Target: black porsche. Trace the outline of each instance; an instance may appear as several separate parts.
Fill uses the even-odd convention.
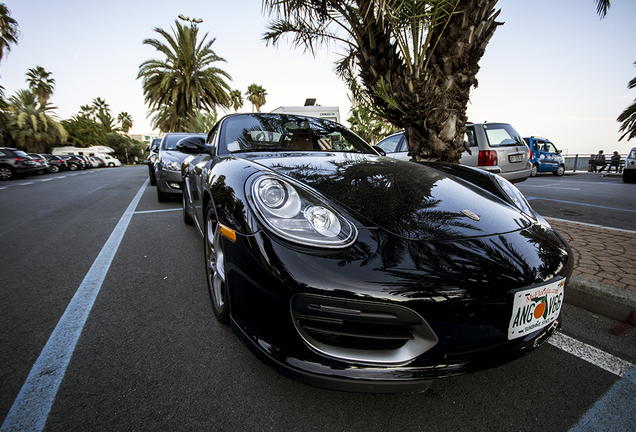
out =
[[[290,115],[256,113],[228,115],[219,121],[206,138],[189,137],[179,142],[177,150],[190,154],[182,164],[184,222],[195,225],[203,237],[207,282],[214,313],[220,322],[227,323],[255,355],[281,373],[311,385],[338,390],[368,392],[425,391],[433,379],[492,368],[527,354],[545,342],[559,325],[565,286],[574,266],[571,250],[562,237],[533,210],[515,186],[497,175],[455,164],[406,162],[388,158],[340,124],[321,119]]]

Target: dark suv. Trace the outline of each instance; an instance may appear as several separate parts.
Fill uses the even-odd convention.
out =
[[[8,180],[29,175],[41,170],[41,166],[37,164],[29,155],[22,151],[12,148],[0,147],[0,180]]]

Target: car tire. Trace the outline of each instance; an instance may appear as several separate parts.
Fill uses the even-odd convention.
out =
[[[187,196],[187,192],[184,188],[184,190],[182,194],[182,204],[183,216],[183,220],[186,225],[193,225],[194,221],[192,217],[188,212],[187,207],[187,199],[186,194]]]
[[[565,169],[563,165],[560,165],[556,171],[554,172],[553,173],[554,176],[563,176],[565,172]]]
[[[537,175],[538,171],[538,167],[535,163],[535,165],[533,165],[531,170],[530,177],[535,177]]]
[[[156,179],[154,171],[155,170],[150,167],[149,168],[149,184],[152,186],[156,186]]]
[[[628,184],[635,183],[636,183],[636,178],[635,176],[627,175],[625,171],[624,170],[622,178],[623,182]]]
[[[72,171],[76,171],[80,169],[80,166],[78,164],[74,163],[69,163],[68,166],[69,170]]]
[[[167,202],[170,201],[170,195],[163,192],[157,187],[157,199],[159,203]]]
[[[60,171],[60,169],[59,167],[55,165],[51,165],[49,168],[49,172],[52,173],[56,173]]]
[[[115,167],[115,164],[111,162],[108,164],[108,167],[113,168],[111,167]]]
[[[12,167],[8,166],[0,166],[0,180],[10,180],[16,178],[16,173],[14,169]]]
[[[210,203],[206,210],[206,215],[204,225],[204,253],[206,272],[206,280],[214,314],[217,320],[224,324],[229,324],[229,299],[225,271],[225,263],[220,231],[214,208]]]

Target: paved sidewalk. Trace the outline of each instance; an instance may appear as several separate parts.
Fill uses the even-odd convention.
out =
[[[573,274],[566,293],[565,301],[588,310],[636,326],[636,232],[606,228],[556,219],[546,218],[551,225],[566,239],[573,251],[575,263]]]

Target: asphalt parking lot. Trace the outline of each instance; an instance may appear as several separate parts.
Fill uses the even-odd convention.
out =
[[[610,394],[615,405],[633,414],[628,384],[634,382],[632,366],[636,360],[636,334],[621,323],[566,304],[563,335],[583,343],[583,347],[596,346],[605,360],[624,368],[622,375],[552,343],[516,362],[481,373],[440,380],[423,394],[375,395],[336,392],[310,387],[280,376],[253,357],[228,328],[215,322],[205,286],[201,240],[194,227],[182,223],[180,202],[157,203],[154,187],[143,186],[148,173],[144,166],[90,171],[63,177],[31,178],[8,185],[0,184],[2,236],[3,240],[0,317],[3,330],[0,409],[6,430],[12,430],[6,418],[18,401],[35,401],[47,430],[390,430],[535,430],[538,424],[555,431],[574,430],[587,413],[602,418],[606,413],[599,404]],[[61,363],[54,360],[34,376],[43,377],[62,373],[48,410],[40,391],[21,399],[20,394],[43,349],[83,284],[99,286],[64,371],[55,370]],[[109,243],[124,218],[130,218],[114,251]],[[92,268],[103,271],[103,280],[88,278]]]

